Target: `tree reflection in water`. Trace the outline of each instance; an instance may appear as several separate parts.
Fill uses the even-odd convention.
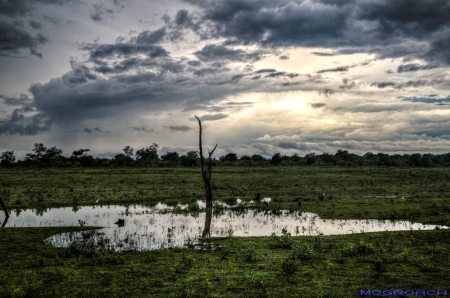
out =
[[[4,221],[1,227],[3,227],[7,224],[8,220],[9,217],[5,217]]]

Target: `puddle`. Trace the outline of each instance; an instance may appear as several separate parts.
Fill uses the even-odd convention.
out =
[[[236,236],[269,236],[273,233],[280,234],[282,229],[287,229],[293,236],[310,235],[332,235],[384,231],[415,230],[426,230],[435,229],[437,225],[427,225],[405,221],[373,220],[338,220],[322,219],[313,213],[296,211],[292,212],[288,211],[252,210],[246,209],[239,211],[230,209],[228,205],[220,203],[213,213],[199,212],[205,203],[199,201],[198,206],[186,205],[172,207],[159,203],[153,207],[136,205],[128,206],[89,206],[74,208],[55,208],[44,210],[29,209],[19,212],[13,211],[5,225],[7,227],[37,227],[60,226],[78,226],[82,225],[104,227],[95,233],[97,242],[101,242],[118,251],[125,250],[147,250],[174,247],[181,247],[186,244],[192,244],[203,236],[221,237]],[[77,232],[56,235],[47,239],[47,242],[59,247],[66,247],[77,238],[91,236]],[[4,213],[0,212],[0,222],[4,221]],[[238,205],[244,205],[243,201],[238,200]],[[122,218],[124,223],[116,224]],[[448,228],[443,225],[438,228]]]

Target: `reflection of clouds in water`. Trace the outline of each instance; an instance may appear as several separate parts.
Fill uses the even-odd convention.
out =
[[[153,207],[146,207],[137,205],[128,207],[120,206],[109,206],[79,207],[76,212],[71,208],[57,208],[39,211],[31,210],[24,210],[11,215],[6,226],[11,227],[54,226],[79,226],[79,220],[84,221],[86,226],[99,226],[104,228],[100,230],[108,238],[116,249],[136,249],[140,250],[182,246],[187,241],[192,241],[200,236],[204,227],[205,219],[205,213],[191,214],[176,214],[167,211],[175,209],[160,203]],[[214,214],[211,225],[211,237],[240,236],[269,236],[273,233],[280,234],[283,227],[293,235],[332,235],[382,231],[435,229],[436,225],[426,225],[404,221],[374,220],[352,220],[320,219],[317,214],[306,212],[291,212],[287,211],[277,212],[277,216],[268,211],[246,210],[238,212],[226,209],[218,214]],[[49,240],[58,246],[66,246],[69,240],[68,235],[62,235],[52,236]],[[124,227],[119,227],[113,223],[121,218],[126,220]],[[205,206],[202,201],[200,207]],[[186,204],[181,208],[187,208]],[[221,205],[227,207],[226,203]]]

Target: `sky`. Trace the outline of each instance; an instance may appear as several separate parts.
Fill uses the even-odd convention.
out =
[[[158,143],[160,154],[176,150],[180,155],[198,148],[198,116],[202,120],[204,149],[218,145],[215,157],[235,152],[238,156],[258,154],[269,157],[279,152],[284,155],[347,151],[361,155],[367,152],[396,154],[425,153],[441,154],[450,152],[450,4],[447,0],[208,0],[0,0],[0,152],[12,150],[19,160],[31,152],[35,142],[62,149],[66,157],[79,148],[88,148],[93,156],[113,157],[128,145],[136,150]]]

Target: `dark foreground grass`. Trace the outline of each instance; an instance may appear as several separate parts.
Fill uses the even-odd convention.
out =
[[[109,252],[91,255],[85,255],[69,249],[57,248],[44,244],[43,240],[50,235],[68,231],[81,230],[82,228],[2,228],[0,232],[0,297],[360,297],[360,290],[450,290],[448,279],[450,275],[450,230],[444,230],[357,234],[344,236],[290,237],[232,238],[211,241],[221,247],[215,250],[176,249],[167,251],[125,252],[121,253]]]

